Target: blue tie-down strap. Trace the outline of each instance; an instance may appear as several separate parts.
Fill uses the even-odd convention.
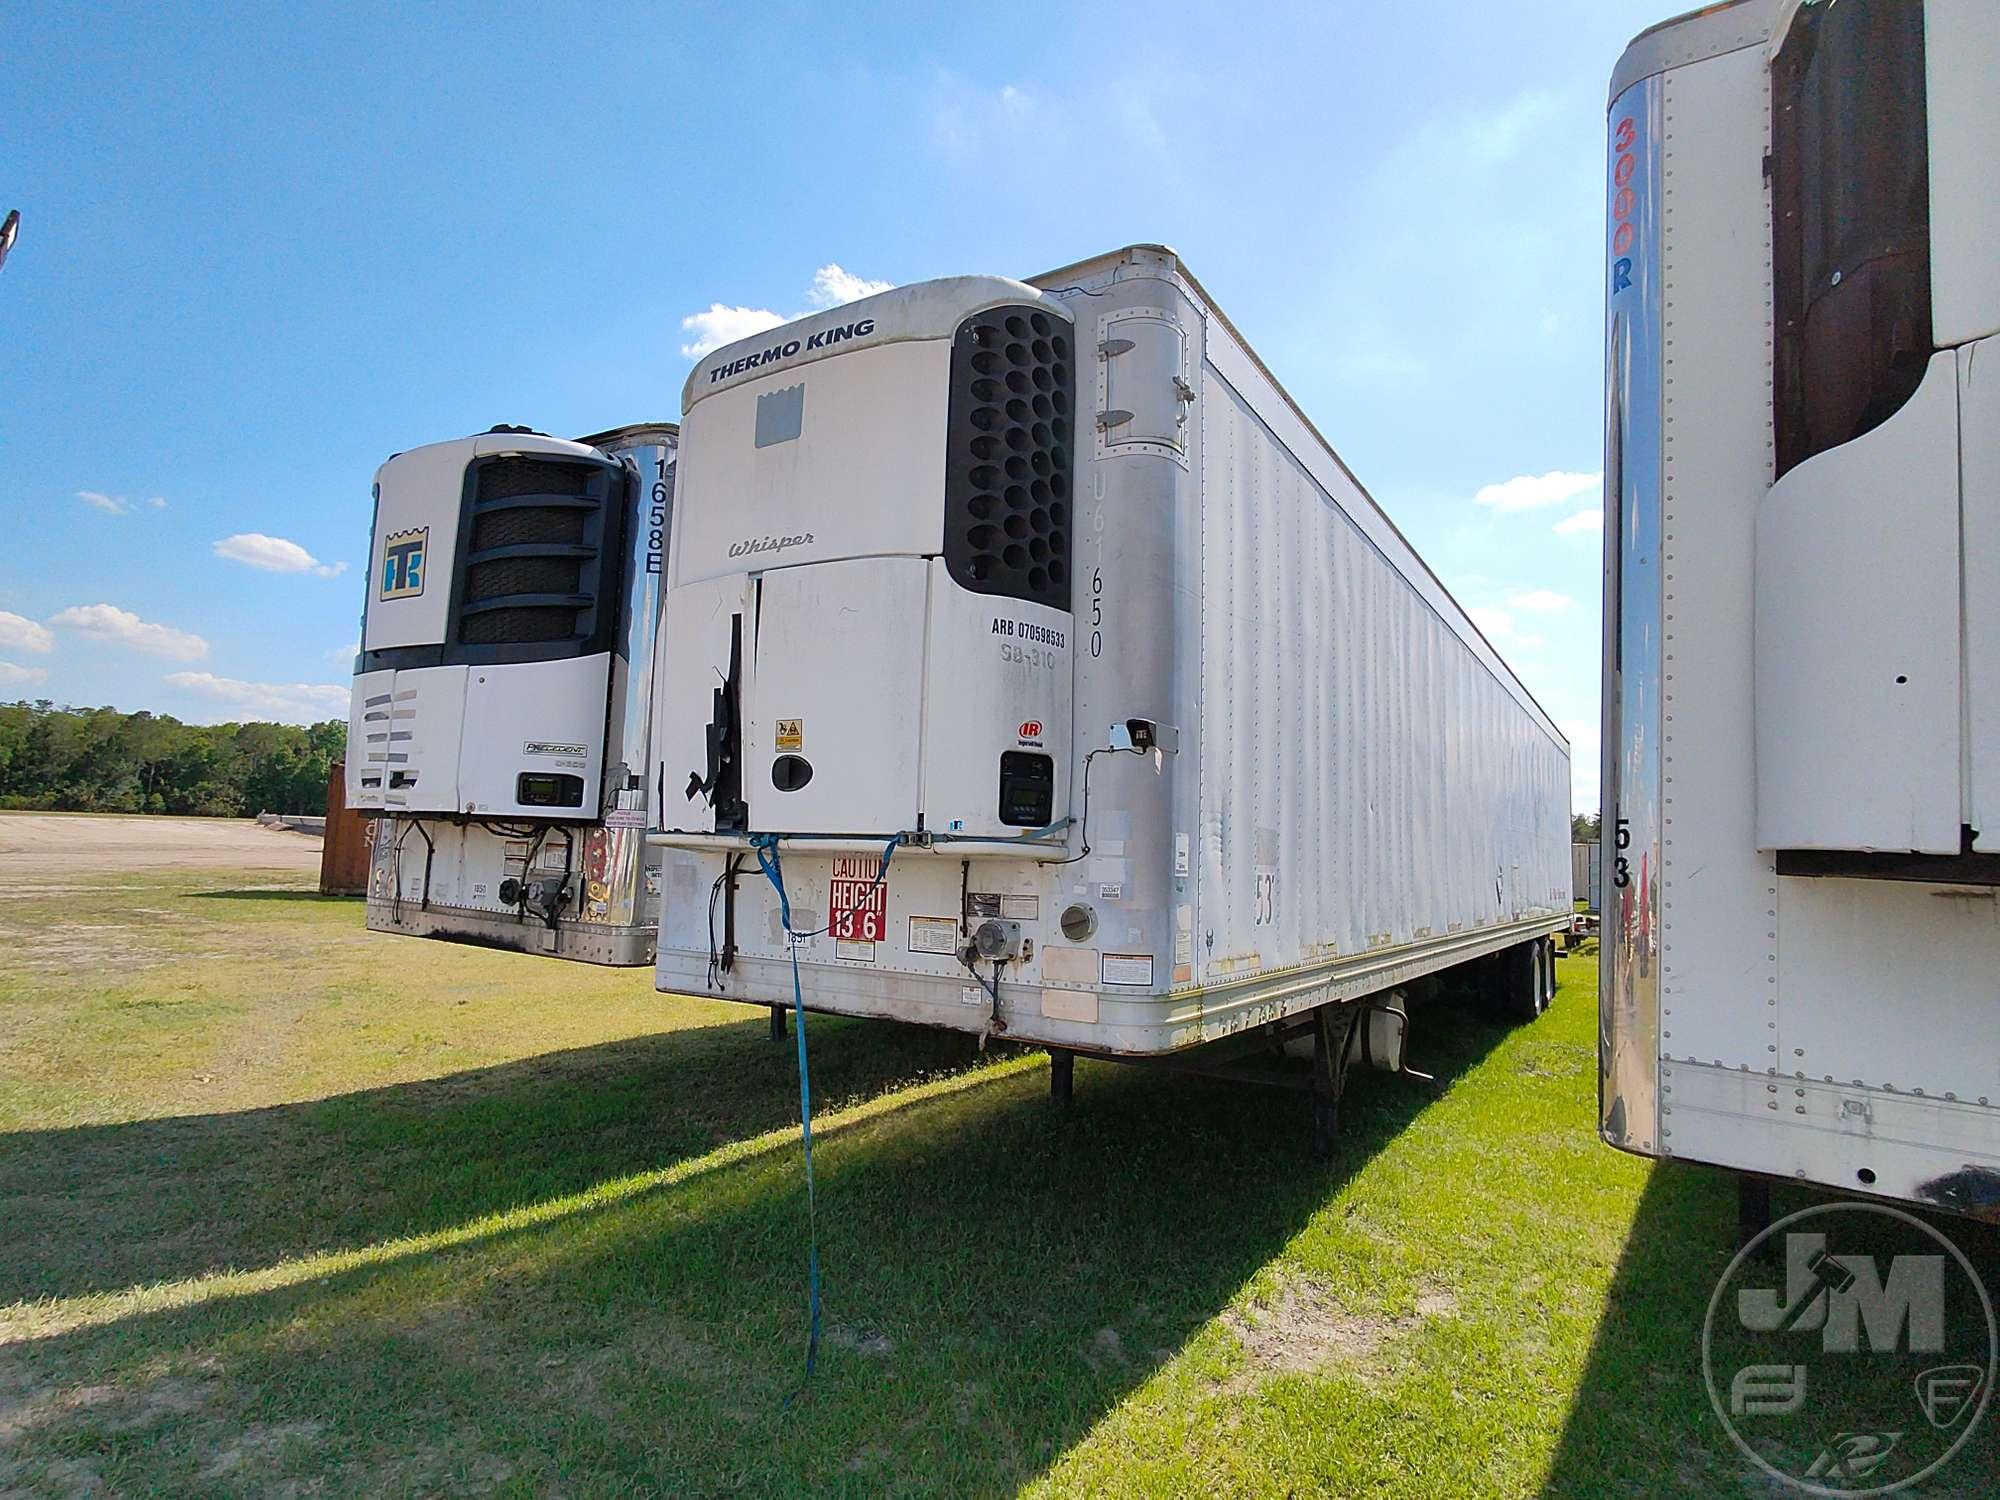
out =
[[[777,834],[758,834],[751,837],[761,871],[771,881],[778,895],[793,979],[796,1053],[799,1080],[801,1137],[808,1202],[809,1245],[808,1270],[809,1331],[804,1377],[801,1386],[787,1404],[808,1386],[816,1366],[822,1323],[821,1296],[812,1151],[810,1074],[797,941],[792,929],[788,894],[783,880]],[[893,850],[905,840],[900,833],[886,843],[878,873],[869,895],[884,882]]]

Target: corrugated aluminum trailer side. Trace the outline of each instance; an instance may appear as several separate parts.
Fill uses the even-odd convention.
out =
[[[1338,999],[1352,993],[1350,976],[1406,975],[1553,931],[1567,920],[1570,766],[1567,742],[1453,599],[1184,268],[1164,256],[1157,272],[1175,277],[1194,303],[1201,352],[1198,443],[1199,591],[1192,632],[1199,661],[1198,697],[1185,706],[1198,724],[1198,853],[1192,927],[1193,972],[1203,992],[1203,1029],[1210,1034],[1269,1007],[1276,974],[1324,975]]]

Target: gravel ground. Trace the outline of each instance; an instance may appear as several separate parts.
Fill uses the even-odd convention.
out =
[[[322,846],[321,837],[265,827],[250,819],[38,813],[0,813],[0,881],[161,867],[259,869],[317,872]]]

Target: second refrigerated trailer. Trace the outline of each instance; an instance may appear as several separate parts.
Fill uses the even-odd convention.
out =
[[[395,454],[376,473],[369,584],[351,695],[345,786],[347,804],[372,821],[366,919],[373,930],[475,943],[615,966],[651,964],[660,898],[658,849],[648,848],[651,699],[662,565],[670,521],[677,432],[672,424],[639,424],[569,441],[512,425]]]
[[[1993,1023],[2000,950],[2000,541],[2000,103],[2000,11],[1988,0],[1739,0],[1666,22],[1635,39],[1613,71],[1608,114],[1605,754],[1605,857],[1600,1131],[1618,1148],[2000,1218],[2000,1031]]]
[[[1351,1051],[1400,1058],[1404,985],[1469,964],[1532,1016],[1553,988],[1550,941],[1570,915],[1568,744],[1545,713],[1173,252],[1138,245],[1023,282],[977,275],[902,287],[711,352],[688,376],[653,735],[664,885],[657,985],[773,1004],[792,999],[794,959],[807,1007],[1002,1035],[1071,1052],[1141,1058],[1313,1034],[1332,1088]]]

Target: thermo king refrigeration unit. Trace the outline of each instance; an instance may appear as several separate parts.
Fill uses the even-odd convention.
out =
[[[791,944],[809,1007],[1006,1035],[1056,1048],[1129,1058],[1313,1028],[1322,1054],[1401,1054],[1399,986],[1456,965],[1484,961],[1530,1016],[1552,989],[1549,937],[1569,914],[1569,748],[1550,720],[1171,251],[1135,246],[1024,283],[979,275],[909,285],[711,352],[688,377],[654,730],[665,897],[657,985],[773,1004],[792,999]],[[776,853],[791,902],[790,933],[758,859]]]
[[[1620,1148],[1991,1216],[2000,1213],[2000,917],[2000,193],[2000,11],[1988,0],[1738,0],[1660,26],[1635,40],[1614,71],[1608,120],[1605,819],[1601,1133]]]
[[[346,770],[348,804],[377,819],[366,912],[372,929],[476,942],[606,964],[652,963],[659,901],[659,851],[647,848],[653,651],[678,444],[675,425],[630,426],[572,442],[510,427],[394,455],[376,474],[371,576],[351,702]]]

